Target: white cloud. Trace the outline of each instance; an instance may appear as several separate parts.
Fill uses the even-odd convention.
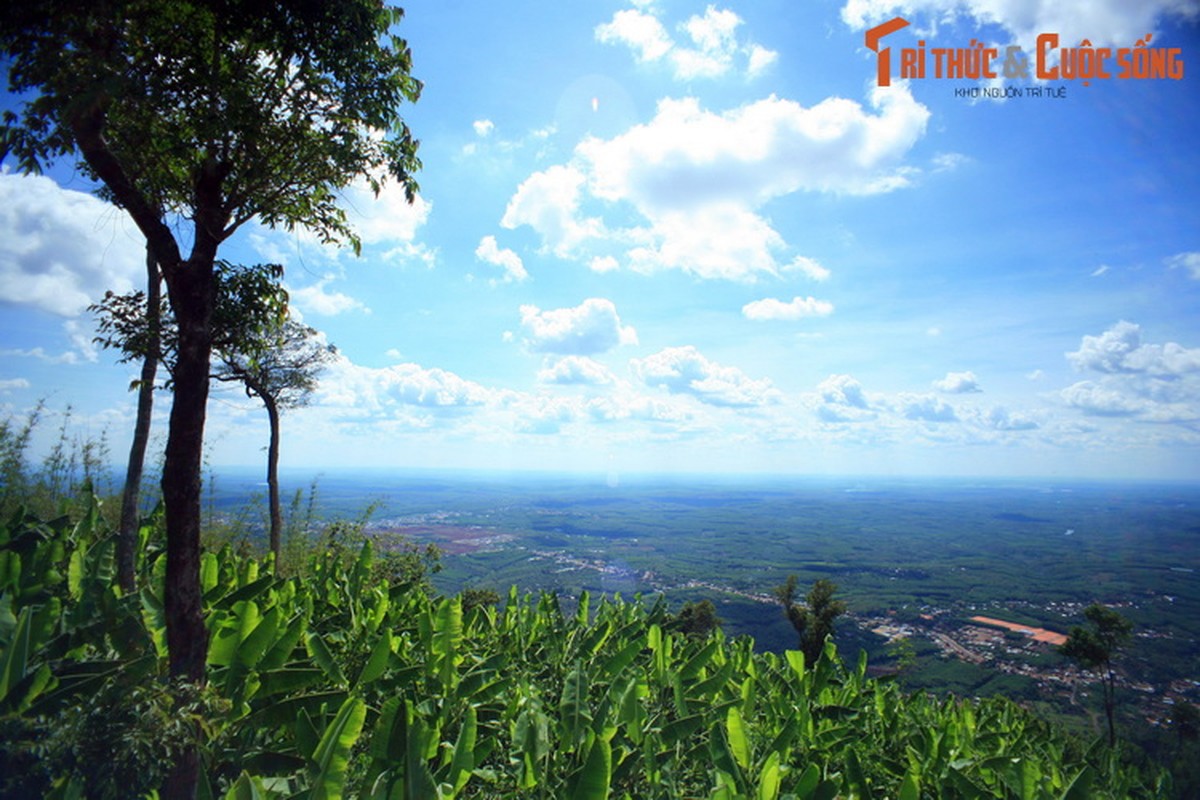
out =
[[[82,314],[88,305],[101,299],[107,289],[123,294],[144,283],[145,240],[123,212],[87,193],[60,188],[52,179],[42,176],[23,176],[0,171],[0,301],[35,307],[66,318]]]
[[[98,346],[94,339],[94,332],[90,326],[86,327],[78,320],[72,319],[64,322],[63,327],[65,333],[77,352],[87,361],[95,363],[99,360],[99,351]]]
[[[8,393],[14,390],[29,388],[31,384],[27,379],[21,378],[16,378],[12,379],[6,379],[0,380],[0,392]]]
[[[933,387],[939,391],[951,394],[974,393],[982,391],[978,384],[978,380],[972,370],[963,372],[948,372],[944,378],[933,382]]]
[[[0,349],[0,356],[38,359],[50,364],[79,364],[79,356],[76,352],[68,350],[58,355],[53,355],[45,350],[45,348],[39,346],[28,349]]]
[[[374,195],[365,181],[360,181],[343,191],[342,204],[346,208],[350,224],[365,245],[382,246],[413,242],[420,227],[426,223],[432,210],[432,205],[418,194],[412,203],[408,203],[403,187],[394,181],[387,182],[378,196]]]
[[[485,119],[473,121],[473,128],[475,133],[480,137],[487,137],[494,129],[494,124],[491,120]]]
[[[329,375],[318,384],[322,403],[331,406],[386,414],[407,406],[436,410],[448,410],[481,406],[493,399],[493,392],[478,384],[447,371],[436,368],[427,369],[413,363],[405,363],[378,368],[357,365],[339,355],[327,369]]]
[[[1059,396],[1069,406],[1092,416],[1133,418],[1141,422],[1162,424],[1175,423],[1195,424],[1200,418],[1200,348],[1190,349],[1176,343],[1156,344],[1143,343],[1140,326],[1123,320],[1099,336],[1084,336],[1079,350],[1065,354],[1077,370],[1098,373],[1098,379],[1080,381],[1060,391]]]
[[[871,405],[860,382],[849,375],[841,374],[833,374],[820,383],[817,388],[822,400],[827,403],[867,410]]]
[[[514,430],[519,433],[538,435],[552,435],[560,433],[563,425],[576,420],[580,413],[575,401],[565,398],[526,395],[514,399],[510,409],[515,412],[512,425]]]
[[[790,271],[794,270],[802,273],[811,279],[819,282],[827,280],[831,274],[830,270],[823,266],[813,259],[803,256],[796,256],[784,269]]]
[[[494,236],[489,235],[482,238],[475,252],[477,258],[487,263],[501,267],[505,272],[503,282],[520,282],[526,280],[529,276],[519,255],[509,248],[499,248]]]
[[[1130,397],[1115,388],[1104,386],[1091,381],[1083,381],[1061,390],[1060,395],[1068,405],[1091,415],[1104,416],[1133,416],[1145,410],[1146,404]]]
[[[908,419],[913,420],[936,422],[953,422],[958,421],[957,415],[952,407],[940,398],[932,394],[918,395],[901,394],[900,399],[900,409],[903,416]]]
[[[907,185],[907,171],[894,166],[922,135],[930,113],[903,86],[872,90],[869,105],[879,113],[869,113],[859,103],[843,98],[828,98],[811,107],[772,96],[720,114],[703,109],[695,98],[661,100],[654,118],[610,140],[589,139],[580,144],[577,152],[589,169],[589,189],[604,200],[629,200],[645,213],[681,210],[728,202],[754,207],[774,198],[800,190],[852,194],[874,194]]]
[[[653,15],[629,9],[625,9],[615,13],[611,21],[597,26],[595,33],[597,40],[603,43],[622,43],[634,50],[639,61],[657,61],[670,52],[674,44],[661,22]]]
[[[754,380],[737,368],[717,364],[707,359],[695,347],[689,346],[668,348],[646,358],[630,361],[635,373],[647,386],[667,388],[669,393],[690,395],[707,404],[728,407],[754,407],[778,402],[780,394],[767,379]]]
[[[574,167],[556,165],[545,171],[533,174],[521,184],[507,206],[500,224],[511,230],[521,225],[528,225],[541,234],[545,247],[561,257],[569,256],[582,242],[602,236],[604,232],[602,222],[598,218],[579,219],[581,188],[587,178]]]
[[[1200,280],[1200,252],[1189,252],[1179,253],[1164,260],[1167,266],[1173,269],[1186,269],[1192,279]]]
[[[675,78],[682,80],[721,77],[736,69],[740,63],[748,77],[756,77],[776,61],[778,54],[753,42],[739,43],[736,33],[743,20],[735,13],[710,4],[702,15],[693,15],[679,26],[679,31],[687,41],[682,42],[672,37],[658,16],[651,12],[627,9],[616,12],[611,20],[596,27],[595,36],[601,43],[622,44],[630,48],[638,61],[645,63],[663,62],[669,65]],[[634,4],[648,8],[647,4]]]
[[[370,309],[361,302],[341,292],[327,290],[327,285],[335,279],[333,275],[327,275],[315,284],[300,288],[288,288],[289,300],[305,312],[321,316],[333,316],[355,310],[359,310],[370,314]]]
[[[954,152],[938,153],[931,159],[932,171],[937,172],[945,172],[954,170],[959,168],[966,164],[970,163],[971,159],[967,156],[963,154]]]
[[[821,420],[834,423],[847,422],[863,422],[876,419],[878,415],[862,384],[851,376],[844,374],[833,374],[817,385],[816,405],[815,412]]]
[[[759,274],[777,274],[777,262],[774,252],[784,249],[785,242],[764,218],[734,204],[716,204],[684,212],[656,213],[652,229],[639,232],[646,242],[628,250],[626,254],[630,268],[637,272],[650,273],[663,269],[677,269],[703,278],[754,281]]]
[[[1109,272],[1111,268],[1107,265],[1100,265],[1090,273],[1089,277],[1099,277],[1104,275]]]
[[[527,335],[525,342],[531,351],[565,355],[590,355],[606,351],[623,344],[637,344],[637,336],[634,328],[622,325],[614,305],[609,299],[589,298],[577,307],[543,311],[533,304],[520,306],[521,324]]]
[[[789,302],[768,298],[751,302],[742,307],[742,312],[745,317],[752,320],[794,320],[816,316],[827,316],[833,313],[835,307],[827,301],[818,300],[810,296],[806,298],[796,297]]]
[[[635,272],[676,269],[702,277],[752,281],[758,276],[793,269],[821,281],[830,271],[803,255],[780,263],[788,244],[757,209],[773,199],[800,191],[863,195],[890,191],[908,185],[914,170],[900,164],[903,157],[923,133],[930,112],[902,86],[870,92],[871,111],[848,99],[831,98],[809,107],[773,96],[720,114],[703,109],[695,98],[661,100],[655,118],[609,140],[590,138],[580,143],[570,164],[551,167],[526,178],[510,200],[501,222],[508,229],[527,224],[541,236],[544,248],[564,258],[613,259],[612,253],[588,252],[602,242],[627,248],[622,261]],[[589,202],[627,223],[630,206],[645,224],[614,228],[584,210]]]
[[[1146,374],[1159,377],[1171,378],[1200,370],[1200,348],[1188,349],[1176,343],[1169,343],[1162,345],[1142,344],[1140,326],[1122,320],[1099,336],[1084,336],[1079,350],[1067,354],[1067,358],[1077,369],[1112,374]]]
[[[597,422],[605,423],[630,420],[671,425],[681,425],[689,423],[695,419],[695,413],[671,400],[626,393],[591,398],[587,401],[586,412],[590,418]]]
[[[616,258],[611,256],[597,256],[588,263],[591,270],[601,273],[614,271],[619,269],[619,264]]]
[[[393,180],[386,181],[377,197],[364,177],[342,190],[339,205],[346,211],[348,224],[359,238],[364,250],[374,250],[385,261],[399,263],[415,261],[432,267],[436,253],[417,240],[419,230],[427,222],[433,205],[418,194],[409,204],[403,187]],[[294,231],[272,230],[260,226],[250,229],[249,238],[258,253],[271,262],[287,266],[293,255],[302,255],[305,260],[316,256],[334,262],[350,250],[331,244],[324,244],[315,232],[298,226]]]
[[[750,46],[749,59],[747,66],[747,74],[751,77],[755,77],[763,72],[778,60],[778,53],[757,45]]]
[[[1002,406],[994,406],[980,418],[981,424],[994,430],[1009,432],[1034,430],[1039,427],[1038,423],[1024,414],[1010,412]]]
[[[994,24],[1006,29],[1016,41],[1032,51],[1034,40],[1043,32],[1059,33],[1064,42],[1077,42],[1087,38],[1095,45],[1133,46],[1138,39],[1156,30],[1160,20],[1168,17],[1195,18],[1200,8],[1194,0],[1061,0],[847,0],[842,11],[842,19],[854,29],[863,29],[899,15],[917,24],[916,16],[932,24],[961,15],[973,18],[977,24]]]
[[[556,360],[538,373],[538,381],[547,384],[570,385],[603,386],[615,383],[615,377],[605,366],[588,357],[571,355]]]

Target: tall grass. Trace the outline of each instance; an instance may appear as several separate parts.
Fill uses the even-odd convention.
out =
[[[61,414],[56,435],[40,460],[32,455],[35,434],[50,414],[40,400],[37,405],[23,417],[9,416],[0,421],[0,513],[8,515],[20,506],[42,516],[67,513],[84,497],[97,496],[106,497],[114,492],[109,471],[109,451],[106,432],[102,432],[98,438],[80,432],[73,423],[73,410],[68,406]]]

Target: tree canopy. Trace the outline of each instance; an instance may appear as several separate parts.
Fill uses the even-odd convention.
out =
[[[1073,627],[1067,641],[1059,649],[1060,653],[1076,662],[1086,669],[1097,671],[1101,679],[1110,746],[1116,743],[1115,721],[1115,705],[1116,677],[1112,663],[1114,657],[1129,639],[1132,631],[1132,623],[1119,613],[1099,603],[1094,603],[1083,610],[1087,625]]]
[[[785,583],[774,589],[774,595],[781,605],[789,621],[798,634],[800,647],[809,663],[815,663],[823,653],[826,639],[834,634],[834,620],[846,611],[845,602],[833,598],[838,585],[826,579],[817,579],[805,597],[806,605],[797,604],[798,580],[795,575],[790,575]]]
[[[159,217],[170,211],[190,216],[199,228],[193,247],[223,240],[254,217],[268,226],[306,226],[325,239],[358,243],[337,200],[337,191],[364,176],[377,191],[387,174],[402,183],[411,199],[416,190],[417,144],[399,113],[404,104],[418,99],[421,83],[411,76],[411,54],[406,42],[392,32],[404,12],[370,0],[331,4],[291,1],[264,5],[243,0],[130,0],[84,4],[54,0],[14,5],[0,23],[0,45],[9,58],[9,90],[30,97],[19,112],[6,111],[0,141],[0,156],[14,156],[24,171],[36,171],[57,158],[81,156],[86,171],[103,185],[102,194],[128,211],[150,239],[161,263],[179,261],[179,244]]]

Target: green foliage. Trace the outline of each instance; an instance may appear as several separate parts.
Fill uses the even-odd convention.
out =
[[[313,552],[305,569],[285,578],[230,547],[204,553],[200,572],[209,635],[207,692],[182,692],[164,681],[162,595],[163,559],[149,535],[139,563],[141,594],[123,598],[114,587],[109,534],[96,513],[78,523],[26,521],[0,534],[6,569],[0,588],[0,664],[4,664],[0,792],[111,794],[120,786],[128,797],[150,789],[171,756],[199,731],[206,790],[216,798],[658,798],[1009,797],[1040,798],[1166,796],[1167,779],[1132,768],[1113,750],[1092,751],[1004,699],[972,702],[904,694],[895,683],[867,679],[865,657],[845,665],[830,642],[815,661],[800,651],[757,655],[751,640],[678,633],[663,603],[581,596],[577,613],[566,616],[554,595],[520,595],[512,589],[502,605],[479,603],[466,613],[462,596],[437,598],[384,570],[370,541]],[[91,773],[96,751],[80,744],[109,744],[108,763]]]
[[[103,490],[104,466],[107,460],[107,445],[104,437],[92,438],[81,435],[72,428],[72,411],[69,406],[62,412],[57,434],[40,463],[31,462],[28,451],[35,431],[48,414],[44,403],[40,402],[21,419],[10,416],[0,420],[0,515],[9,515],[24,507],[44,516],[61,515],[73,510],[77,499]]]
[[[677,617],[677,621],[680,631],[687,635],[692,636],[706,637],[721,625],[721,619],[717,616],[715,607],[710,600],[706,599],[697,602],[686,602],[682,607]]]
[[[6,111],[0,133],[0,157],[11,154],[23,172],[37,171],[53,159],[83,151],[87,167],[136,218],[144,205],[152,211],[193,209],[206,202],[195,189],[202,175],[220,177],[231,229],[256,216],[267,225],[306,226],[327,239],[355,239],[337,202],[336,190],[367,173],[377,191],[382,171],[392,175],[413,193],[417,145],[400,116],[402,105],[418,98],[421,84],[410,76],[411,55],[406,42],[393,33],[403,12],[369,0],[326,4],[292,4],[264,7],[257,3],[136,0],[132,2],[83,6],[62,2],[26,4],[0,17],[0,49],[8,58],[8,89],[25,99],[17,111]],[[109,160],[95,158],[101,148],[123,174],[116,180]],[[209,231],[222,240],[230,231]]]
[[[1095,602],[1084,610],[1084,615],[1089,625],[1073,627],[1066,643],[1059,648],[1059,652],[1087,669],[1096,671],[1100,674],[1110,745],[1115,745],[1116,740],[1115,717],[1116,689],[1116,677],[1112,664],[1113,658],[1129,639],[1132,631],[1132,623],[1117,612]]]
[[[806,604],[802,606],[796,602],[799,581],[795,575],[790,575],[785,583],[774,590],[774,595],[781,605],[789,621],[799,637],[800,648],[811,662],[815,662],[824,651],[826,640],[834,634],[834,620],[846,611],[845,602],[832,599],[838,586],[825,578],[817,580],[806,595]]]
[[[218,260],[214,266],[213,350],[223,362],[254,361],[260,358],[272,359],[280,343],[280,333],[287,323],[287,294],[280,283],[284,268],[273,264],[244,266]],[[178,357],[179,331],[171,305],[161,298],[157,315],[148,314],[146,293],[139,290],[123,295],[107,292],[101,301],[88,307],[97,319],[97,335],[94,341],[103,348],[121,350],[121,363],[148,357],[160,360],[172,373]]]

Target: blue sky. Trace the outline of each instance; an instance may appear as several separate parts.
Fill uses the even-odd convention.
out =
[[[312,237],[247,226],[221,253],[230,261],[284,263],[293,309],[340,350],[310,405],[284,416],[284,464],[312,468],[348,466],[567,470],[606,475],[645,471],[992,475],[1183,479],[1200,478],[1200,69],[1200,4],[1193,0],[990,0],[506,3],[416,1],[407,5],[404,26],[425,93],[405,116],[421,144],[420,198],[408,207],[399,192],[348,191],[343,199],[364,241],[363,257],[321,246]],[[56,415],[71,405],[74,431],[107,438],[115,460],[127,449],[135,398],[126,389],[136,370],[90,344],[95,322],[83,309],[109,288],[124,291],[140,284],[142,243],[118,213],[90,195],[87,182],[62,163],[39,179],[0,173],[0,414],[23,416],[41,398]],[[897,80],[880,88],[864,31],[897,15],[911,24],[885,38],[897,61],[902,48],[1018,47],[1032,56],[1040,32],[1100,47],[1178,48],[1183,78],[1036,81],[1026,78]],[[217,388],[210,404],[208,463],[215,466],[260,464],[267,434],[263,411],[231,390]],[[965,90],[1006,89],[1018,96],[996,101]],[[169,396],[160,393],[157,432],[161,445]]]

